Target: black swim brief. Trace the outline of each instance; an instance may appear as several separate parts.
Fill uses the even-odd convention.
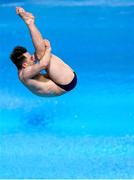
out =
[[[76,86],[77,82],[77,76],[75,72],[74,73],[74,77],[72,81],[68,84],[67,85],[63,85],[56,83],[58,86],[66,91],[70,91]]]

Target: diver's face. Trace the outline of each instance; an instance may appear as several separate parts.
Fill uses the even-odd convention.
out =
[[[25,57],[25,64],[26,62],[27,66],[30,66],[34,64],[35,63],[35,59],[34,55],[32,55],[28,52],[27,52],[23,54]]]

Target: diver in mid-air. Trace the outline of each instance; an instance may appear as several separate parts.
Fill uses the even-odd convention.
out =
[[[25,11],[24,9],[20,7],[16,7],[16,12],[24,21],[28,28],[30,32],[33,44],[35,49],[35,52],[32,56],[27,50],[27,49],[21,46],[18,46],[14,48],[10,56],[11,59],[18,69],[18,75],[21,82],[31,91],[35,94],[41,96],[56,96],[61,95],[71,90],[76,86],[77,82],[77,78],[76,74],[71,67],[70,67],[65,63],[58,57],[51,53],[51,46],[49,41],[45,39],[42,38],[42,36],[36,26],[34,22],[34,18],[33,14],[30,13]],[[42,74],[41,72],[42,70],[46,70],[46,74]]]

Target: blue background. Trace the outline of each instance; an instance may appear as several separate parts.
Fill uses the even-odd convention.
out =
[[[0,1],[0,71],[1,75],[0,82],[0,161],[0,178],[134,178],[134,110],[134,74],[133,76],[134,63],[134,1],[91,1],[51,1],[34,1],[10,1]],[[74,90],[60,97],[48,98],[42,98],[32,94],[19,82],[16,69],[8,57],[14,46],[19,45],[25,46],[32,53],[34,51],[28,30],[24,23],[15,13],[15,6],[21,6],[35,15],[36,19],[36,24],[40,30],[43,36],[51,41],[53,53],[59,56],[77,72],[78,78],[78,85]]]

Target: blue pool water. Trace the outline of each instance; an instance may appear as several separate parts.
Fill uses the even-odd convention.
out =
[[[0,19],[0,55],[1,59],[0,64],[1,73],[0,84],[0,178],[67,178],[134,178],[134,92],[134,23],[134,1],[130,0],[116,1],[112,0],[108,1],[103,0],[91,1],[86,0],[72,1],[46,0],[18,1],[4,1],[0,0],[0,17],[4,17]],[[48,38],[51,41],[53,52],[63,59],[78,73],[78,84],[76,89],[63,96],[52,98],[42,98],[32,94],[18,81],[16,69],[9,59],[9,55],[13,47],[20,44],[27,47],[31,53],[34,51],[28,31],[24,24],[15,14],[15,6],[22,6],[33,13],[36,17],[36,23],[44,37]]]

